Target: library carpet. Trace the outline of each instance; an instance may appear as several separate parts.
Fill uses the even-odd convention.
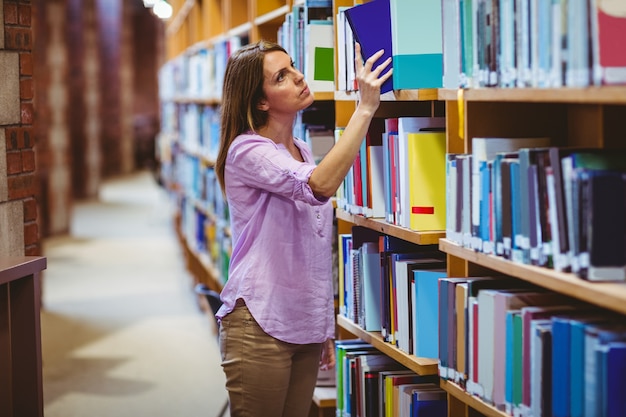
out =
[[[226,399],[223,373],[219,364],[219,354],[213,320],[201,309],[193,290],[193,281],[185,268],[182,252],[173,227],[174,204],[148,171],[106,181],[96,201],[78,202],[73,208],[70,235],[45,239],[43,245],[48,267],[43,276],[42,337],[44,411],[45,417],[211,417],[217,415]]]

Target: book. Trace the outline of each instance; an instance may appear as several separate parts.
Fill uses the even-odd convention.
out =
[[[359,355],[357,365],[357,374],[360,382],[359,387],[357,410],[357,414],[366,417],[373,417],[378,415],[379,411],[380,392],[379,381],[379,372],[385,370],[391,370],[406,369],[403,365],[383,353],[378,352],[370,355]]]
[[[381,386],[384,391],[382,396],[384,404],[381,408],[380,415],[389,417],[398,415],[397,389],[395,388],[401,385],[414,384],[438,384],[438,377],[435,375],[419,375],[409,370],[402,371],[383,371],[379,374]],[[395,392],[395,398],[394,398],[394,390]]]
[[[345,14],[353,35],[355,41],[359,43],[361,47],[361,53],[364,61],[368,59],[381,49],[384,50],[384,54],[373,64],[373,68],[375,68],[389,58],[391,58],[393,53],[391,23],[390,0],[375,0],[360,4],[345,10]],[[381,87],[381,94],[388,92],[393,90],[393,75]],[[386,69],[388,70],[393,68],[393,61]]]
[[[447,391],[440,389],[425,389],[422,387],[417,387],[412,390],[412,398],[409,416],[412,417],[447,417],[448,413]]]
[[[445,117],[398,117],[398,140],[397,152],[398,156],[397,165],[397,191],[399,201],[398,214],[398,225],[408,228],[411,228],[411,203],[410,176],[411,174],[409,162],[409,133],[419,133],[426,129],[445,128]],[[445,172],[445,158],[441,167]],[[445,207],[444,205],[442,215],[445,216]]]
[[[305,55],[305,74],[308,85],[313,92],[323,92],[334,91],[335,87],[334,76],[334,30],[332,21],[324,20],[310,20],[305,27],[305,39],[307,51]]]
[[[417,303],[417,295],[412,292],[412,283],[415,271],[422,270],[431,270],[436,269],[439,271],[445,267],[445,262],[434,258],[421,258],[398,259],[395,262],[395,266],[396,310],[395,315],[397,319],[396,335],[395,339],[398,348],[403,351],[410,354],[416,354],[413,350],[413,345],[412,340],[417,340],[417,335],[413,335],[413,323],[416,312],[412,312],[412,299],[415,298]],[[435,291],[435,298],[437,294]]]
[[[390,15],[393,70],[393,89],[398,90],[405,89],[438,88],[443,87],[443,70],[442,7],[441,0],[425,0],[418,2],[411,0],[390,0]]]
[[[552,324],[549,319],[532,321],[531,326],[531,390],[530,409],[534,417],[546,417],[551,415],[552,409],[551,403],[552,399],[551,391],[553,374],[552,369],[553,350],[552,341]]]
[[[442,3],[442,26],[443,30],[442,37],[443,44],[442,48],[443,56],[443,88],[455,89],[461,87],[461,82],[460,78],[461,72],[461,39],[460,2],[456,0],[444,0]]]
[[[593,74],[594,84],[626,84],[626,61],[619,40],[624,38],[626,31],[626,10],[622,1],[596,0],[591,3],[590,9],[591,19],[591,33],[593,57]]]
[[[520,308],[531,303],[534,297],[539,301],[545,293],[530,290],[527,285],[520,285],[514,281],[510,281],[510,287],[493,289],[487,288],[479,290],[477,298],[478,304],[478,345],[479,365],[477,379],[478,384],[482,387],[483,397],[486,401],[497,406],[505,403],[502,389],[504,378],[504,357],[505,345],[503,336],[505,335],[505,314],[507,310]]]
[[[396,407],[398,417],[411,416],[413,397],[413,393],[416,391],[441,391],[437,384],[425,384],[419,383],[417,384],[402,384],[394,387],[395,392],[397,408]]]
[[[446,168],[445,156],[446,152],[446,139],[445,132],[422,132],[418,133],[408,133],[407,142],[407,150],[409,190],[409,227],[416,231],[424,231],[445,230],[446,212],[445,174]]]
[[[572,318],[569,322],[570,328],[570,368],[569,372],[570,378],[569,388],[570,392],[570,399],[569,412],[572,417],[583,417],[585,406],[584,402],[585,382],[585,328],[590,325],[610,322],[611,316],[600,311],[600,312],[586,316]],[[567,412],[565,407],[564,413]]]
[[[472,168],[471,172],[473,177],[471,194],[472,214],[472,232],[474,236],[478,236],[478,230],[481,224],[481,216],[484,215],[484,207],[481,213],[481,199],[482,195],[481,190],[483,184],[480,180],[480,167],[482,162],[494,161],[498,153],[515,151],[524,148],[531,148],[549,145],[550,138],[544,137],[531,137],[517,138],[495,137],[474,137],[471,142],[472,164]],[[524,196],[526,187],[521,184],[521,192]],[[524,171],[522,167],[521,171]]]
[[[604,346],[598,347],[600,366],[599,370],[602,387],[599,400],[600,404],[598,414],[607,417],[617,417],[626,415],[626,399],[624,392],[626,385],[624,381],[624,374],[626,371],[626,342],[611,342]]]
[[[426,270],[421,268],[413,270],[415,285],[414,293],[416,308],[413,312],[414,318],[414,334],[413,336],[414,344],[413,354],[418,357],[433,358],[437,358],[439,353],[438,340],[438,313],[439,309],[438,302],[438,284],[440,279],[447,276],[444,263],[443,268]]]
[[[348,394],[346,387],[349,380],[349,369],[347,366],[346,353],[353,351],[375,350],[375,348],[370,344],[360,339],[351,339],[347,340],[339,340],[335,341],[335,348],[336,364],[335,368],[336,374],[336,384],[337,390],[336,403],[336,407],[339,414],[343,415]]]
[[[381,287],[380,264],[380,258],[378,250],[378,241],[374,242],[364,242],[361,247],[361,253],[360,257],[361,263],[361,294],[362,302],[360,303],[361,307],[358,323],[365,331],[380,331],[381,327]]]
[[[386,370],[379,372],[380,399],[379,404],[379,416],[390,416],[394,415],[395,404],[393,402],[393,387],[399,385],[417,383],[438,383],[438,377],[435,375],[417,375],[414,371],[407,369],[401,370]]]
[[[626,281],[626,220],[623,215],[626,204],[626,172],[603,170],[579,170],[581,185],[581,231],[587,231],[581,237],[581,248],[579,259],[588,259],[588,261],[580,263],[579,275],[590,281]]]

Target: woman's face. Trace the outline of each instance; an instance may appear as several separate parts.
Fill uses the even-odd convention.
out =
[[[260,106],[261,110],[277,113],[287,113],[292,114],[307,107],[313,103],[314,99],[313,93],[309,89],[305,81],[302,73],[295,68],[289,55],[281,51],[273,51],[266,54],[264,58],[264,76],[263,89],[266,97],[261,101]]]

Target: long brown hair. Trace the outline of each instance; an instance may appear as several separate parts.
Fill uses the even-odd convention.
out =
[[[259,42],[247,45],[234,52],[230,57],[227,64],[224,77],[222,97],[220,140],[220,148],[215,165],[217,177],[223,193],[225,193],[225,186],[224,171],[226,159],[230,145],[238,135],[250,130],[255,131],[267,123],[267,113],[257,108],[259,101],[264,98],[263,85],[264,74],[263,65],[265,54],[274,51],[281,51],[287,53],[283,47],[275,43],[267,41],[259,41]]]

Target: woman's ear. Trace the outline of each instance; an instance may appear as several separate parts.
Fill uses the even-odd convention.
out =
[[[258,110],[263,111],[268,111],[269,109],[269,105],[266,99],[262,98],[263,99],[260,99],[256,106]]]

